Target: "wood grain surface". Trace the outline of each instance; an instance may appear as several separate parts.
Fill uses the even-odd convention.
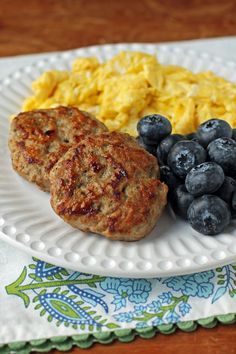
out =
[[[236,1],[232,0],[125,0],[23,0],[0,0],[0,56],[5,56],[30,53],[71,49],[94,44],[124,42],[157,42],[232,35],[236,35]],[[236,325],[225,326],[221,325],[213,329],[199,329],[192,333],[185,333],[178,331],[174,334],[167,336],[159,334],[152,339],[146,340],[138,338],[133,342],[128,344],[116,342],[110,345],[95,344],[88,352],[95,354],[104,354],[108,353],[119,354],[130,353],[137,354],[152,353],[185,354],[231,354],[236,353]],[[86,352],[75,347],[71,352],[75,354]]]
[[[150,42],[173,41],[187,39],[210,37],[236,34],[236,0],[162,0],[89,0],[0,0],[0,56],[12,55],[48,51],[63,50],[83,46],[102,43],[127,42]]]

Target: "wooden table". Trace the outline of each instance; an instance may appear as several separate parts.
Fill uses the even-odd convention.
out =
[[[64,50],[93,44],[117,42],[157,42],[232,35],[236,35],[236,0],[139,0],[50,0],[0,0],[0,56],[4,56],[49,51]],[[147,340],[137,339],[133,342],[128,344],[116,342],[107,346],[96,344],[88,351],[95,354],[117,353],[121,354],[131,352],[135,354],[152,353],[182,354],[187,353],[227,354],[236,353],[236,330],[235,325],[228,325],[206,330],[201,328],[192,333],[184,333],[179,331],[169,336],[158,334],[155,338]],[[85,353],[81,349],[74,348],[73,353]]]

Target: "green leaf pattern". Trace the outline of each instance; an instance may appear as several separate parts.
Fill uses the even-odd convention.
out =
[[[105,277],[74,272],[43,262],[33,257],[33,262],[23,269],[17,279],[6,287],[6,292],[10,295],[18,296],[26,308],[31,307],[42,317],[55,326],[63,325],[75,329],[79,327],[80,331],[116,329],[132,322],[136,328],[143,328],[149,326],[159,326],[186,320],[194,307],[193,299],[197,297],[201,300],[208,301],[210,305],[215,303],[224,296],[234,297],[236,293],[236,265],[231,265],[219,267],[214,271],[210,271],[183,276],[165,278],[145,279],[128,279]]]

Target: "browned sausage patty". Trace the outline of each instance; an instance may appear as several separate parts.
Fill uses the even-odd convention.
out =
[[[133,138],[126,134],[114,132],[112,133],[103,133],[96,136],[87,136],[75,146],[69,149],[65,155],[56,163],[50,174],[51,188],[51,204],[56,213],[65,221],[74,227],[86,231],[90,231],[101,234],[111,239],[118,240],[133,241],[142,238],[152,230],[167,201],[167,186],[159,180],[159,168],[155,157],[151,155],[141,148]]]
[[[29,181],[37,184],[42,189],[46,191],[50,191],[49,172],[58,160],[71,146],[80,141],[81,135],[95,134],[107,131],[106,126],[87,113],[71,107],[61,107],[63,106],[52,109],[37,110],[21,113],[13,119],[10,130],[9,143],[11,154],[13,168],[23,177]]]

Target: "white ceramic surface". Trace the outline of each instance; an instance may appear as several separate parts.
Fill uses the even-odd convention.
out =
[[[89,273],[123,277],[148,277],[177,275],[201,271],[236,261],[236,223],[232,224],[224,233],[215,237],[209,237],[198,234],[185,223],[176,218],[168,209],[158,222],[157,226],[149,236],[136,243],[115,242],[94,234],[87,234],[73,228],[66,224],[54,214],[49,203],[49,195],[41,191],[35,186],[20,178],[12,169],[7,144],[9,122],[8,117],[20,110],[23,99],[31,93],[31,82],[44,71],[51,68],[64,69],[69,69],[73,58],[80,56],[88,56],[95,55],[103,61],[108,59],[121,50],[136,50],[158,55],[161,63],[181,65],[194,71],[210,70],[236,83],[236,64],[232,62],[225,62],[218,58],[212,57],[205,53],[198,54],[193,51],[184,51],[178,48],[172,49],[151,44],[120,44],[114,45],[95,46],[48,56],[47,60],[42,60],[15,72],[0,83],[0,238],[45,261],[71,269]]]

